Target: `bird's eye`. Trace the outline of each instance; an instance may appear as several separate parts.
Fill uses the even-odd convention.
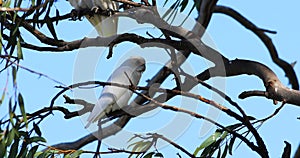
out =
[[[144,72],[146,68],[145,64],[141,65],[137,68],[138,73],[139,72]]]

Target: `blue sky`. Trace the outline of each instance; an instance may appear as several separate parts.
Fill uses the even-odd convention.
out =
[[[101,48],[91,48],[78,51],[56,53],[50,52],[40,52],[29,50],[24,50],[24,60],[21,64],[36,71],[46,74],[67,85],[80,81],[91,79],[105,81],[116,64],[127,56],[137,54],[145,57],[148,62],[146,71],[141,80],[140,85],[146,85],[146,80],[152,76],[155,72],[168,58],[166,52],[156,49],[141,49],[135,45],[126,43],[117,47],[113,59],[105,60],[107,49]],[[287,3],[280,3],[269,0],[263,1],[256,0],[250,1],[230,1],[222,0],[218,3],[234,8],[259,27],[277,31],[277,34],[269,34],[273,41],[281,58],[291,63],[300,59],[300,50],[298,38],[300,34],[299,28],[298,11],[299,1],[292,0]],[[262,62],[273,70],[284,84],[290,86],[284,72],[276,65],[272,61],[267,49],[254,34],[226,15],[214,14],[207,31],[215,46],[223,55],[232,60],[237,58],[242,59],[247,59]],[[166,137],[170,137],[179,144],[183,146],[191,152],[205,140],[208,136],[214,132],[215,128],[207,128],[211,130],[203,130],[207,125],[201,120],[190,119],[189,116],[168,111],[157,109],[142,116],[131,120],[124,130],[128,134],[148,132],[166,132]],[[299,133],[300,127],[298,118],[300,112],[300,108],[293,105],[286,105],[279,114],[267,122],[258,130],[265,141],[271,157],[278,157],[282,154],[284,146],[283,140],[292,143],[293,154],[298,145],[300,138]],[[211,79],[208,82],[219,87],[217,83],[222,82],[221,86],[232,99],[238,102],[248,114],[257,118],[263,118],[274,112],[278,105],[273,105],[271,100],[256,97],[240,100],[237,96],[245,90],[264,90],[263,84],[258,78],[253,76],[244,75],[236,77]],[[28,112],[50,105],[51,98],[59,91],[53,87],[58,84],[45,78],[20,70],[18,76],[18,90],[23,94]],[[62,142],[75,140],[89,133],[84,127],[84,122],[80,119],[64,120],[62,114],[57,112],[54,116],[47,118],[41,125],[44,137],[48,139],[47,146]],[[91,35],[92,28],[85,18],[82,22],[75,22],[67,20],[59,23],[56,28],[58,37],[68,41]],[[196,102],[190,99],[182,99],[176,97],[167,103],[171,105],[178,105],[191,110],[195,110],[199,113],[205,115],[211,108],[203,103]],[[185,64],[185,69],[200,73],[209,63],[198,57],[194,57]],[[242,143],[232,157],[259,157]],[[110,146],[115,145],[120,148],[127,148],[114,141],[121,140],[126,144],[126,138],[122,133],[103,141]],[[225,125],[236,123],[236,121],[221,113],[213,111],[219,117],[211,116],[215,120]],[[163,147],[159,150],[167,157],[175,157],[178,151],[170,146],[165,147],[163,143],[159,142]],[[54,5],[61,10],[61,14],[71,11],[71,6],[65,1],[59,1]],[[218,97],[200,86],[193,91],[208,98]],[[131,31],[141,33],[146,30],[155,32],[152,27],[138,26]],[[102,89],[98,88],[91,92],[94,96],[88,96],[87,100],[93,102]],[[62,97],[55,104],[77,110],[75,105],[64,105]],[[169,87],[174,84],[170,76],[161,87]],[[86,145],[85,150],[95,150],[96,143]],[[300,78],[300,67],[298,62],[295,66],[295,72]],[[38,42],[24,31],[27,40]],[[1,84],[6,74],[1,74]],[[232,109],[230,105],[220,100],[226,106]],[[195,18],[197,14],[193,13],[190,17]],[[82,56],[86,56],[88,60],[82,60]],[[71,97],[75,93],[66,93]],[[102,64],[111,65],[103,68]],[[14,95],[9,90],[8,96]],[[104,145],[101,150],[105,151],[106,147]],[[93,59],[95,63],[86,61]],[[181,152],[182,157],[186,156]],[[112,157],[108,155],[102,157]],[[127,155],[119,154],[125,157]],[[87,77],[86,73],[91,76]]]

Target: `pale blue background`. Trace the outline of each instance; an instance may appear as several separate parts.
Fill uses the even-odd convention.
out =
[[[222,0],[219,4],[230,6],[245,16],[259,27],[277,31],[277,34],[269,34],[277,48],[280,57],[288,62],[300,61],[299,34],[300,23],[298,17],[299,13],[298,8],[300,2],[296,0],[292,0],[284,2],[267,0],[263,1],[256,0],[250,1],[228,1]],[[229,59],[246,59],[263,62],[273,70],[284,84],[290,86],[284,72],[276,65],[272,62],[269,54],[266,48],[258,38],[251,32],[229,17],[215,13],[207,30],[220,52]],[[300,108],[293,105],[286,105],[274,118],[266,122],[259,130],[259,132],[265,141],[271,157],[280,157],[283,151],[284,145],[283,141],[291,142],[293,154],[299,143],[300,137],[299,133],[300,129],[299,120],[295,119],[300,116]],[[21,65],[46,74],[67,85],[73,83],[74,65],[78,51],[56,53],[54,52],[40,52],[29,50],[24,50],[24,60]],[[226,78],[226,93],[239,103],[248,114],[257,118],[263,118],[274,112],[277,106],[273,105],[271,100],[255,97],[244,100],[239,100],[237,96],[244,90],[264,89],[262,82],[256,77],[244,75],[243,76]],[[21,70],[18,74],[18,90],[24,95],[27,112],[31,112],[45,106],[49,106],[51,98],[59,91],[53,87],[57,84],[45,78]],[[43,135],[48,140],[47,145],[51,145],[62,142],[75,140],[87,134],[90,131],[85,130],[80,119],[64,120],[62,113],[56,112],[55,115],[48,118],[41,124]],[[164,122],[168,123],[169,119],[176,113],[157,110],[142,118],[132,119],[125,129],[129,131],[145,132],[149,130],[154,130],[158,127],[163,126]],[[68,41],[81,38],[88,35],[92,28],[85,18],[82,22],[75,22],[66,20],[59,23],[56,27],[58,37]],[[193,120],[187,131],[180,135],[178,139],[174,140],[192,153],[215,129],[210,130],[210,133],[200,137],[200,130],[203,121],[199,120]],[[259,157],[256,153],[251,151],[246,145],[241,144],[239,148],[233,152],[235,157]],[[69,12],[71,9],[69,3],[63,0],[56,2],[55,6],[59,9],[61,14]],[[97,80],[105,81],[111,72],[108,68],[97,68],[102,70],[95,74]],[[166,147],[158,150],[168,157],[176,157],[177,150],[172,147]],[[151,77],[156,66],[149,65],[150,69],[147,69],[141,81],[140,85],[145,85],[145,80]],[[216,120],[224,125],[236,123],[236,121],[223,114]],[[200,103],[197,111],[205,116],[208,106],[203,103]],[[64,105],[62,97],[55,104],[68,107],[74,110],[73,105]],[[95,143],[86,146],[83,150],[89,150],[94,151],[96,147]],[[0,78],[1,82],[0,86],[3,87],[6,79],[6,74],[2,73]],[[200,86],[200,95],[210,96],[209,93]],[[300,76],[300,67],[298,62],[294,68],[299,78]],[[23,31],[28,40],[39,42]],[[6,114],[5,102],[2,106],[1,115]],[[177,105],[176,99],[168,103],[172,105]],[[122,52],[117,52],[114,57],[122,56]],[[201,59],[190,62],[197,65]],[[7,97],[12,96],[14,91],[9,91]],[[114,64],[115,58],[108,62],[108,64]],[[107,147],[103,146],[101,150],[105,152]],[[118,154],[124,158],[128,154]],[[186,157],[185,153],[180,153],[182,157]],[[102,157],[114,157],[116,156],[106,155]],[[192,17],[195,18],[197,14],[192,13]],[[223,105],[233,108],[226,103]],[[102,89],[98,88],[97,93]],[[168,78],[170,83],[172,78]],[[200,69],[194,71],[200,72]],[[85,155],[89,157],[92,155]]]

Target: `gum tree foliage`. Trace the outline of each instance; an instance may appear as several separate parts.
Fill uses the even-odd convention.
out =
[[[52,146],[46,146],[47,138],[42,137],[43,130],[39,126],[45,118],[51,117],[54,110],[63,113],[66,120],[78,117],[79,113],[86,113],[92,109],[93,104],[75,98],[71,98],[63,94],[73,88],[90,85],[99,85],[103,86],[109,84],[128,88],[138,94],[134,101],[145,106],[130,106],[126,108],[137,116],[151,110],[158,108],[186,113],[193,117],[207,121],[217,126],[217,130],[208,138],[192,151],[188,151],[182,146],[162,135],[155,133],[151,133],[145,136],[137,134],[131,139],[139,140],[132,143],[128,150],[120,149],[111,149],[104,154],[112,154],[122,152],[143,157],[160,157],[164,154],[152,149],[157,140],[165,141],[182,152],[185,157],[208,157],[213,155],[217,157],[224,157],[228,154],[234,154],[233,147],[238,146],[238,142],[244,143],[252,150],[262,157],[269,157],[269,152],[262,137],[257,130],[258,126],[278,113],[285,104],[300,105],[300,95],[298,81],[292,65],[279,58],[275,46],[267,34],[276,32],[260,28],[229,6],[221,6],[217,4],[217,0],[204,0],[194,1],[182,0],[170,1],[166,0],[165,4],[172,8],[162,17],[158,16],[156,9],[156,0],[150,2],[146,0],[138,1],[114,0],[120,2],[120,11],[113,13],[118,16],[127,16],[137,21],[142,25],[146,23],[151,24],[161,31],[162,37],[144,37],[140,35],[131,33],[119,34],[111,38],[85,38],[68,41],[57,37],[57,24],[62,21],[80,21],[83,15],[107,14],[107,11],[80,10],[80,12],[70,9],[69,13],[61,15],[59,8],[54,7],[54,3],[63,3],[55,0],[33,0],[29,1],[15,0],[0,0],[0,14],[1,30],[0,34],[1,46],[0,50],[1,66],[0,75],[6,74],[13,82],[7,82],[0,99],[0,105],[8,107],[7,115],[0,120],[0,157],[50,157],[60,155],[67,157],[77,157],[83,153],[95,154],[91,151],[83,151],[82,147],[97,140],[92,134],[86,136],[74,142],[57,144]],[[171,46],[169,50],[171,59],[170,64],[157,70],[157,74],[150,79],[147,87],[136,87],[97,81],[93,82],[75,83],[69,86],[58,86],[61,90],[52,100],[50,107],[42,108],[36,111],[27,111],[23,96],[17,87],[17,78],[21,78],[18,73],[21,68],[39,76],[48,77],[47,74],[39,73],[22,66],[23,57],[22,50],[27,49],[37,51],[64,52],[79,49],[85,41],[85,47],[97,46],[110,48],[107,58],[113,57],[113,49],[115,45],[127,41],[140,45],[152,42],[165,44]],[[209,26],[211,16],[216,13],[220,13],[232,18],[253,32],[265,44],[274,62],[284,71],[292,86],[292,90],[283,85],[272,70],[262,63],[242,59],[230,60],[217,51],[204,44],[201,40],[204,29]],[[264,97],[282,105],[271,116],[259,120],[248,115],[239,104],[224,93],[209,85],[204,81],[217,76],[229,77],[244,74],[257,75],[262,81],[265,91],[245,91],[238,96],[242,99],[253,96]],[[169,99],[179,95],[192,98],[216,108],[236,120],[233,124],[223,125],[195,112],[164,104],[163,98]],[[179,67],[190,54],[194,54],[210,61],[216,65],[195,76],[185,73]],[[172,19],[176,12],[190,12],[195,10],[198,14],[197,21],[202,25],[202,29],[187,30],[179,26],[173,26],[166,23],[165,19]],[[199,84],[223,97],[231,106],[225,107],[212,100],[207,99],[198,94],[189,93],[189,90]],[[153,90],[164,94],[159,95],[155,98],[151,98],[148,94],[149,87],[155,83],[162,83],[169,75],[174,75],[176,87],[157,88]],[[109,115],[119,127],[124,127],[134,117],[120,110]],[[66,107],[52,106],[58,97],[64,97],[66,103],[73,104],[81,104],[84,108],[79,111],[69,111]],[[103,138],[109,137],[121,130],[109,126],[103,129]],[[291,145],[286,141],[286,146],[281,157],[291,157]],[[40,42],[39,44],[24,40],[24,32],[30,34]],[[218,71],[221,67],[226,70],[226,75]],[[135,12],[125,12],[131,8],[136,8]],[[11,91],[15,95],[7,96],[7,91]],[[158,45],[147,45],[147,47],[161,47]],[[52,35],[46,35],[44,31],[49,31]],[[180,51],[185,58],[179,55],[176,51]],[[179,76],[186,77],[183,81]],[[221,60],[216,59],[215,56],[219,56]],[[6,99],[8,104],[3,104]],[[188,7],[188,3],[193,4]],[[13,88],[9,88],[11,83]]]

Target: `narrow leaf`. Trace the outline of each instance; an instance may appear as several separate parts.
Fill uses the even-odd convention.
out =
[[[226,158],[228,151],[228,144],[226,143],[223,153],[221,158]]]
[[[17,55],[18,59],[23,59],[23,56],[21,44],[21,38],[19,37],[17,41]]]
[[[8,158],[15,158],[18,152],[19,142],[19,140],[17,139],[15,139],[14,142],[10,148],[10,152],[9,153]]]
[[[65,156],[64,154],[64,158],[72,158],[70,154],[66,154]]]
[[[219,146],[218,151],[217,158],[221,158],[221,148]]]
[[[229,154],[232,155],[232,151],[234,142],[236,138],[235,135],[234,137],[230,139],[229,145],[228,150],[229,148]]]
[[[4,2],[3,7],[10,7],[11,3],[11,0],[6,0],[8,1]]]
[[[29,158],[34,158],[34,157],[39,146],[37,145],[35,146],[33,146],[29,151],[26,157]]]
[[[1,158],[4,157],[5,157],[6,153],[6,146],[4,141],[2,139],[0,142],[0,152],[1,150],[0,155]]]
[[[188,3],[188,0],[183,0],[180,5],[181,5],[180,12],[183,12],[186,7]]]
[[[34,155],[35,158],[40,156],[40,155],[44,153],[45,152],[36,152]]]
[[[34,6],[35,4],[35,0],[31,0],[31,5]]]
[[[13,141],[15,137],[15,131],[13,127],[8,133],[7,135],[6,146],[10,146]]]
[[[41,136],[42,135],[41,131],[39,127],[36,123],[33,123],[33,126],[34,130],[38,136]]]
[[[157,153],[153,156],[155,157],[159,157],[163,158],[164,157],[162,153]]]
[[[18,101],[21,113],[23,117],[23,119],[26,125],[26,128],[28,128],[27,116],[25,110],[23,97],[22,96],[20,92],[18,96]]]
[[[25,158],[25,157],[27,154],[28,150],[27,145],[28,147],[28,143],[27,142],[23,142],[21,146],[22,146],[22,147],[19,153],[18,158]]]
[[[5,98],[5,93],[6,95],[5,91],[3,91],[1,97],[0,102],[0,104],[1,106]]]
[[[218,131],[216,131],[216,132],[206,139],[200,146],[195,149],[197,150],[195,150],[193,155],[194,155],[196,156],[201,149],[202,151],[202,149],[207,147],[215,142],[216,142],[217,139],[221,136],[222,132]]]
[[[130,138],[127,142],[127,143],[133,140],[133,139],[138,137],[138,135],[134,135],[134,136]]]
[[[38,136],[34,136],[30,138],[29,141],[30,143],[35,142],[46,142],[46,139],[42,137]]]
[[[220,138],[221,139],[223,140],[224,139],[228,136],[229,132],[228,134],[228,131],[224,131]]]
[[[13,83],[14,87],[16,85],[17,71],[16,67],[14,66],[13,65],[12,70]]]
[[[60,16],[59,11],[60,10],[56,9],[56,17],[59,17]],[[56,25],[58,25],[59,19],[56,20]]]
[[[143,158],[152,158],[152,156],[156,153],[154,152],[149,152],[151,153],[147,153]]]
[[[136,142],[135,142],[127,146],[129,147],[126,148],[129,148],[133,146],[142,142],[143,141],[138,141]]]
[[[76,158],[80,156],[83,152],[83,150],[78,150],[73,153],[71,155],[72,158]]]

